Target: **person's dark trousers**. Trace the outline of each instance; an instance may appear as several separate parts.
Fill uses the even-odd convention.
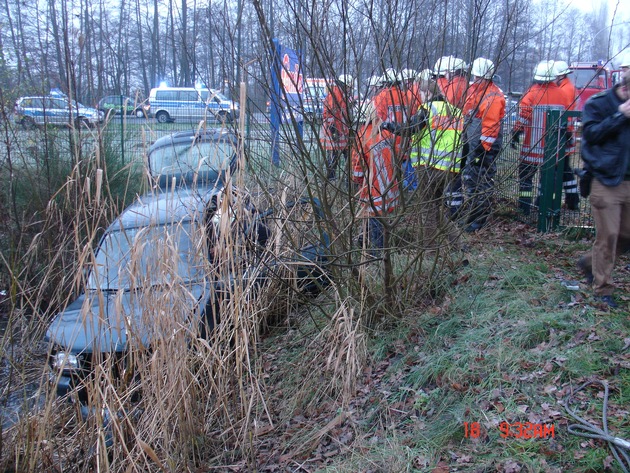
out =
[[[519,210],[525,215],[529,215],[531,211],[534,194],[533,181],[535,175],[539,168],[539,165],[521,161],[519,164],[519,199],[518,197]]]
[[[327,179],[332,180],[336,178],[337,170],[345,161],[346,153],[345,149],[341,150],[327,150],[326,155]]]
[[[467,223],[475,225],[479,227],[485,224],[487,218],[491,211],[491,199],[494,188],[494,179],[497,170],[495,161],[496,153],[488,152],[481,163],[475,159],[468,158],[466,164],[463,174],[463,180],[467,199],[465,204],[468,212],[468,216]]]
[[[369,228],[370,242],[370,246],[375,249],[382,249],[384,246],[384,232],[383,225],[378,217],[373,216],[369,218]]]

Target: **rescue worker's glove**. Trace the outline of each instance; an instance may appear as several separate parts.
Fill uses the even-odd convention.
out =
[[[488,167],[492,164],[493,158],[492,154],[489,151],[488,153],[480,142],[475,148],[472,155],[473,157],[473,165],[481,167]]]
[[[398,124],[393,122],[383,122],[381,125],[381,130],[387,131],[392,133],[395,134],[399,134],[401,131],[401,125]]]
[[[427,112],[422,108],[420,111],[412,116],[409,121],[409,128],[411,134],[416,134],[420,133],[427,124],[428,116]]]
[[[523,132],[523,130],[518,130],[520,131],[514,131],[512,134],[510,142],[510,147],[513,149],[517,149],[519,144],[520,144],[520,137]]]

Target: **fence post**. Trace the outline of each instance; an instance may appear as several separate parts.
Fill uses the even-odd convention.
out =
[[[567,124],[567,116],[559,110],[549,110],[546,114],[545,130],[543,134],[545,142],[544,147],[544,159],[541,171],[541,190],[537,230],[544,233],[558,228],[560,220],[560,212],[562,201],[563,170],[565,150],[565,131]]]

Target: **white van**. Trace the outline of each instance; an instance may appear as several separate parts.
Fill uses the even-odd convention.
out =
[[[155,117],[158,122],[163,123],[176,120],[215,120],[229,123],[238,117],[239,109],[238,103],[234,102],[216,90],[212,89],[185,87],[161,87],[151,89],[149,100],[151,115]]]

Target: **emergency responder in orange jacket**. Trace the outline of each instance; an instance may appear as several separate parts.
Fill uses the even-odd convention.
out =
[[[389,214],[395,210],[398,204],[400,195],[396,172],[397,166],[392,145],[393,141],[391,133],[381,128],[382,122],[373,104],[366,105],[364,123],[357,133],[357,144],[352,153],[353,179],[360,187],[360,199],[364,209],[369,217],[368,223],[369,227],[370,245],[375,248],[383,248],[388,242],[388,234],[384,230],[389,227],[383,224]]]
[[[381,77],[380,83],[381,89],[376,95],[373,100],[379,119],[384,122],[392,122],[401,124],[407,122],[407,117],[405,107],[406,99],[401,87],[401,76],[393,69],[387,69]]]
[[[556,84],[556,74],[553,61],[542,61],[534,68],[533,83],[521,99],[519,106],[519,116],[512,130],[511,146],[516,150],[520,135],[524,133],[524,139],[520,153],[519,174],[519,209],[526,215],[530,215],[533,199],[533,180],[544,159],[545,140],[543,135],[545,128],[546,112],[550,110],[558,110],[563,111],[569,109],[570,103],[566,95]]]
[[[577,210],[579,207],[579,196],[577,179],[572,169],[571,156],[576,152],[575,141],[573,134],[575,128],[576,120],[573,116],[568,119],[568,128],[567,141],[565,147],[565,151],[563,171],[563,186],[565,193],[565,201],[566,207],[570,210]],[[557,76],[556,83],[566,96],[566,99],[570,105],[568,109],[572,111],[577,109],[577,90],[573,82],[568,76],[572,71],[565,61],[554,61],[554,69]]]
[[[467,77],[467,65],[462,59],[451,56],[443,56],[436,61],[433,72],[436,77],[436,80],[441,93],[450,104],[458,108],[462,109],[465,103],[467,90],[469,85]]]
[[[378,116],[381,121],[400,126],[404,125],[408,120],[407,111],[408,107],[407,102],[407,97],[401,86],[401,75],[397,73],[394,69],[387,69],[381,78],[382,90],[372,99]],[[400,165],[403,173],[407,178],[407,185],[413,186],[413,175],[408,162],[408,157],[410,150],[410,142],[408,137],[401,135],[393,137],[395,143],[394,150],[394,158]]]
[[[467,200],[466,205],[469,211],[465,232],[474,232],[482,228],[485,224],[490,211],[490,200],[494,185],[494,177],[496,173],[496,164],[495,159],[502,147],[502,123],[505,113],[505,98],[503,92],[493,81],[495,66],[493,62],[485,58],[477,58],[473,63],[471,69],[472,82],[468,89],[463,110],[465,123],[464,134],[466,161],[463,174],[463,178]]]
[[[354,80],[351,75],[343,74],[335,81],[324,101],[323,108],[323,121],[320,133],[320,141],[326,152],[326,157],[327,175],[328,179],[335,179],[337,167],[342,158],[347,158],[347,153],[349,130],[352,120],[350,112],[352,106],[353,96],[352,92],[353,88]]]

